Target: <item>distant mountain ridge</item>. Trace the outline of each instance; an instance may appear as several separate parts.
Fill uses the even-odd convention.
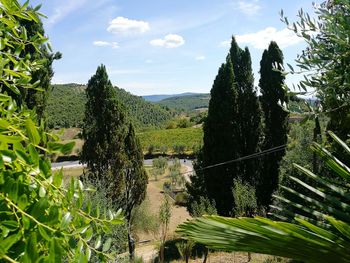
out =
[[[148,95],[142,96],[146,101],[153,102],[157,102],[161,101],[165,99],[176,97],[182,97],[187,96],[200,95],[204,93],[199,93],[185,92],[187,93],[173,94],[162,94]]]
[[[153,102],[155,103],[176,111],[183,111],[187,112],[199,109],[203,109],[208,108],[209,105],[210,95],[209,93],[194,93],[196,94],[181,96],[177,96],[169,97],[157,102]]]

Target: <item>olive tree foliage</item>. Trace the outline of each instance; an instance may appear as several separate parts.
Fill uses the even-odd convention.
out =
[[[170,220],[172,211],[171,207],[171,203],[166,195],[164,195],[164,199],[159,209],[159,217],[161,229],[160,245],[159,258],[159,262],[163,263],[165,258],[164,252],[165,244],[166,241],[169,228]]]
[[[348,139],[350,126],[350,46],[348,41],[350,32],[350,2],[346,0],[328,0],[318,4],[314,4],[315,16],[313,18],[301,9],[298,15],[299,21],[291,24],[281,11],[282,21],[286,23],[295,33],[306,41],[307,45],[306,49],[300,54],[296,60],[296,65],[300,68],[299,72],[295,70],[290,66],[291,73],[300,73],[304,74],[305,79],[299,83],[299,88],[305,93],[314,90],[321,103],[322,111],[326,113],[330,119],[327,128],[335,133],[344,140]]]
[[[39,52],[39,46],[48,41],[39,34],[29,37],[26,33],[26,28],[20,25],[19,20],[25,19],[38,23],[40,14],[38,13],[39,7],[28,9],[28,1],[22,5],[15,0],[0,0],[0,261],[17,262],[71,262],[75,261],[86,262],[95,254],[102,262],[107,259],[110,246],[110,240],[103,244],[101,240],[101,234],[108,232],[110,224],[118,224],[122,221],[120,215],[111,211],[101,213],[98,207],[93,208],[88,200],[84,206],[84,193],[86,189],[80,181],[72,179],[65,188],[62,184],[62,171],[55,172],[51,170],[50,160],[44,156],[48,154],[69,152],[74,144],[60,144],[55,136],[45,131],[44,124],[36,125],[36,112],[19,106],[17,101],[13,97],[20,94],[21,89],[35,89],[41,92],[40,81],[32,84],[32,73],[41,67],[40,61],[32,60],[29,55],[19,56],[28,44],[32,46]]]
[[[31,45],[27,45],[21,52],[20,56],[26,56],[30,55],[30,59],[34,61],[41,60],[42,67],[32,72],[32,78],[31,83],[36,83],[34,82],[40,81],[40,87],[43,91],[38,91],[34,89],[21,89],[21,97],[28,108],[36,110],[38,122],[47,117],[45,113],[49,95],[52,89],[51,83],[50,83],[54,73],[52,66],[53,62],[61,58],[62,54],[60,52],[52,53],[50,46],[47,46],[45,42],[36,47]],[[35,21],[28,20],[24,19],[20,19],[20,25],[24,27],[27,33],[27,37],[35,36],[39,34],[45,36],[44,26],[41,20]],[[39,49],[39,52],[36,50]]]

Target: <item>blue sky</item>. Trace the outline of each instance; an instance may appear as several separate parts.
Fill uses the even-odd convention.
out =
[[[157,94],[171,94],[185,92],[209,92],[219,67],[224,61],[229,49],[228,40],[235,34],[240,47],[248,46],[251,53],[256,84],[259,78],[259,64],[263,50],[271,39],[276,40],[284,52],[285,62],[292,64],[297,54],[301,52],[305,44],[280,22],[279,12],[282,8],[291,21],[295,21],[298,9],[312,10],[312,0],[283,1],[279,0],[175,0],[94,0],[31,0],[32,6],[42,3],[41,12],[48,16],[44,21],[46,32],[55,51],[60,51],[63,55],[62,59],[54,63],[55,74],[52,83],[86,83],[101,63],[105,64],[112,84],[138,95]],[[288,83],[296,82],[297,77],[289,77]]]

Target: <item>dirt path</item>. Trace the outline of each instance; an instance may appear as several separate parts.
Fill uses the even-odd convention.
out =
[[[152,262],[153,259],[157,256],[158,252],[154,245],[144,245],[136,248],[135,252],[137,257],[142,257],[144,263],[145,262]]]
[[[147,187],[147,197],[149,200],[151,205],[150,208],[150,213],[158,215],[160,207],[164,199],[164,195],[160,187],[169,178],[165,178],[158,181],[151,180]],[[176,206],[174,201],[170,198],[172,205],[172,212],[170,220],[168,236],[173,236],[178,225],[182,223],[191,218],[185,207]],[[148,245],[141,245],[136,247],[136,255],[143,258],[144,262],[149,262],[157,255],[158,251],[152,243]],[[151,234],[140,234],[140,240],[149,240],[154,241],[157,239]],[[186,172],[192,168],[182,164],[181,172]],[[189,178],[184,177],[187,181]]]

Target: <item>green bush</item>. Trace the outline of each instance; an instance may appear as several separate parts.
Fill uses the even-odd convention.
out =
[[[186,206],[187,204],[188,197],[186,193],[180,192],[181,193],[177,193],[175,197],[175,204],[181,206]]]

